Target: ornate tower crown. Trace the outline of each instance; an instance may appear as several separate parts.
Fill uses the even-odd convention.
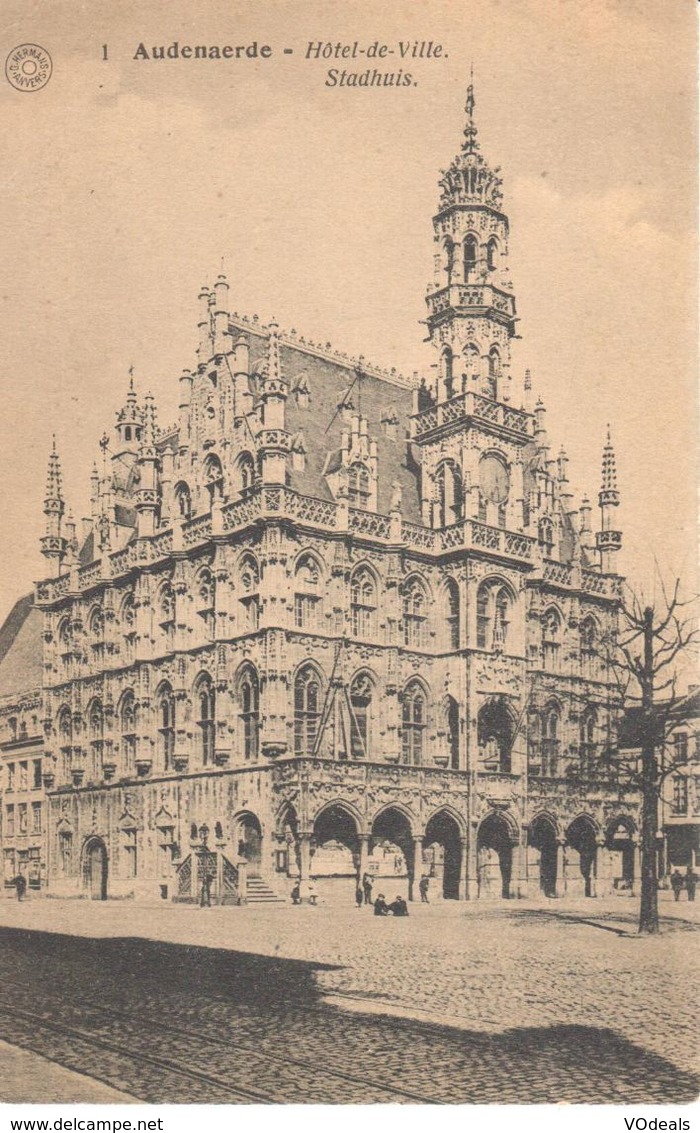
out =
[[[501,167],[496,167],[492,170],[480,152],[477,128],[474,119],[475,98],[473,84],[468,85],[466,105],[467,120],[464,131],[464,140],[461,151],[455,158],[439,182],[442,190],[440,201],[441,209],[456,204],[486,204],[499,209],[503,198],[501,190],[502,180],[498,175]]]

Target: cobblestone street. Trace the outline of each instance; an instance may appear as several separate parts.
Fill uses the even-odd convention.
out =
[[[408,920],[374,918],[368,909],[285,906],[212,909],[43,900],[0,905],[3,990],[0,1000],[0,1039],[37,1051],[135,1097],[150,1101],[212,1101],[669,1102],[690,1101],[697,1093],[698,962],[696,906],[672,903],[662,898],[663,934],[653,939],[635,935],[635,900],[413,906]],[[201,1080],[185,1082],[173,1061],[174,1051]],[[42,1100],[32,1086],[24,1100]]]

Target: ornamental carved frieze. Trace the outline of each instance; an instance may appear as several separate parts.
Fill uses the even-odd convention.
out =
[[[501,653],[487,656],[482,655],[476,656],[474,667],[477,685],[481,691],[505,691],[519,695],[522,691],[524,686],[524,676],[521,662],[510,660]]]

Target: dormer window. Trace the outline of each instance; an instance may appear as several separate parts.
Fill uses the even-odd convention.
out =
[[[350,465],[348,483],[348,498],[350,505],[367,511],[370,494],[370,476],[367,467],[359,462]]]

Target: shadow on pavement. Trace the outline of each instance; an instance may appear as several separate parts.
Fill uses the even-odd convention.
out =
[[[351,1012],[325,1002],[314,973],[339,966],[129,937],[95,939],[56,933],[4,928],[0,930],[0,1037],[47,1054],[46,1038],[13,1039],[11,1004],[26,1011],[56,1009],[74,1025],[104,1033],[100,1006],[124,1015],[121,1043],[131,1034],[158,1047],[166,1044],[184,1063],[206,1050],[207,1065],[223,1082],[238,1080],[245,1066],[257,1082],[268,1064],[271,1102],[320,1100],[286,1093],[282,1071],[273,1068],[287,1057],[300,1069],[293,1072],[291,1089],[298,1086],[305,1067],[328,1094],[321,1099],[329,1103],[366,1103],[370,1086],[401,1087],[428,1101],[459,1104],[510,1103],[667,1104],[693,1101],[700,1090],[700,1079],[605,1027],[562,1025],[518,1028],[516,1019],[503,1019],[504,1029],[497,1033],[463,1029],[390,1015],[391,1006],[381,1001],[380,1014],[363,1011],[359,1002]],[[146,1102],[205,1101],[197,1095],[182,1096],[177,1084],[121,1066],[102,1075]],[[90,1075],[92,1063],[79,1043],[67,1052],[54,1053],[57,1061]],[[33,1101],[41,1102],[41,1082],[36,1083]],[[223,1094],[207,1101],[236,1101]],[[546,997],[546,987],[532,990]]]

